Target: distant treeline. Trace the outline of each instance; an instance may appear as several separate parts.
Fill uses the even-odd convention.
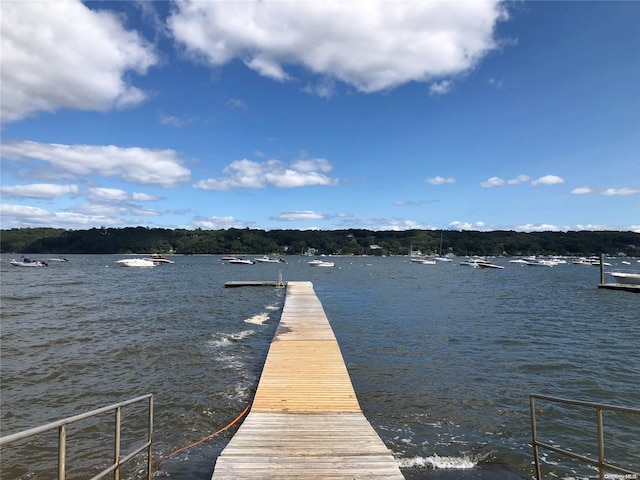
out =
[[[598,254],[640,256],[640,234],[631,232],[594,231],[562,232],[540,232],[526,233],[510,231],[434,231],[430,230],[376,231],[355,229],[322,231],[298,230],[273,230],[267,231],[251,229],[206,230],[168,229],[140,227],[114,228],[103,228],[84,230],[69,230],[49,228],[28,228],[0,230],[0,252],[5,253],[55,254],[120,254],[143,253],[206,254],[301,254],[308,251],[314,254],[369,255],[407,255],[410,249],[421,250],[423,254],[450,253],[457,255],[554,255],[585,256]]]

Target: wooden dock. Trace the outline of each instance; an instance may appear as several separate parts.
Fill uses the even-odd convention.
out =
[[[236,434],[217,459],[212,480],[273,479],[334,479],[338,480],[369,479],[399,480],[404,478],[394,458],[362,413],[335,337],[321,304],[310,282],[288,282],[286,298],[280,322],[272,342],[251,410]]]

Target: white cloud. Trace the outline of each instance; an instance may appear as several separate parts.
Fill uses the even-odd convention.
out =
[[[50,199],[61,197],[65,195],[71,194],[73,195],[78,193],[78,186],[76,185],[39,184],[29,184],[27,185],[5,186],[0,187],[0,192],[4,198],[16,198],[20,197],[27,198]]]
[[[303,159],[292,162],[288,167],[282,162],[278,160],[269,160],[263,163],[244,159],[231,163],[222,172],[229,175],[225,177],[208,179],[197,182],[193,187],[205,190],[226,191],[236,188],[264,188],[269,185],[281,188],[290,188],[317,185],[336,185],[339,180],[325,175],[333,168],[326,159]]]
[[[525,183],[531,180],[529,176],[522,174],[520,175],[519,175],[515,178],[508,180],[507,183],[509,185],[515,185],[523,183]]]
[[[214,230],[236,228],[247,228],[253,226],[254,222],[249,222],[236,219],[232,216],[217,217],[200,217],[194,221],[194,228],[198,228]]]
[[[30,170],[29,177],[43,177],[47,178],[70,177],[74,178],[95,175],[119,177],[128,182],[142,184],[150,184],[168,188],[176,187],[190,179],[190,171],[181,165],[182,161],[177,152],[168,149],[162,150],[146,149],[137,147],[125,148],[108,146],[45,144],[31,141],[4,142],[0,147],[0,153],[3,159],[25,163]],[[41,161],[47,164],[46,168],[39,165]]]
[[[636,195],[640,194],[640,188],[626,187],[618,189],[614,188],[608,188],[603,190],[600,194],[607,196],[621,196]]]
[[[467,222],[454,221],[449,224],[449,228],[456,230],[466,230],[483,231],[490,230],[484,222],[478,221],[473,223]]]
[[[51,227],[49,228],[80,229],[91,228],[97,225],[113,226],[123,224],[120,219],[108,216],[103,216],[85,215],[81,213],[65,212],[54,212],[39,208],[20,205],[4,204],[0,204],[0,214],[3,220],[3,228]]]
[[[492,177],[485,181],[480,184],[484,188],[490,188],[508,185],[516,185],[528,182],[532,179],[529,176],[522,174],[514,178],[510,179],[506,181],[499,177]]]
[[[296,211],[294,212],[284,212],[280,214],[276,217],[277,220],[290,221],[294,221],[323,220],[328,218],[328,216],[324,214],[318,212],[308,211]]]
[[[538,179],[531,182],[531,185],[537,186],[538,185],[549,185],[560,184],[565,183],[564,179],[558,176],[552,175],[546,175]]]
[[[126,108],[146,100],[147,94],[130,84],[129,72],[144,74],[157,60],[154,50],[136,32],[126,30],[117,16],[105,11],[92,11],[79,1],[7,1],[0,3],[0,27],[2,46],[0,93],[1,117],[4,122],[17,121],[40,111],[53,112],[62,108],[103,111],[115,108]]]
[[[456,178],[450,177],[445,178],[440,176],[439,176],[428,178],[424,181],[432,185],[436,185],[451,184],[456,182]]]
[[[487,180],[481,183],[482,188],[491,188],[505,185],[505,181],[502,179],[498,177],[492,177]]]
[[[435,82],[431,84],[429,90],[430,94],[435,95],[443,95],[449,93],[453,85],[451,81],[447,80],[444,80],[439,82]]]
[[[290,74],[285,71],[285,65],[299,65],[324,78],[340,80],[363,92],[373,92],[391,88],[413,81],[426,82],[462,74],[470,70],[485,56],[498,46],[493,36],[498,21],[507,19],[507,14],[502,3],[496,0],[479,2],[449,2],[431,1],[409,2],[368,1],[278,2],[208,2],[182,0],[177,2],[176,12],[168,19],[168,25],[175,39],[184,46],[188,54],[213,66],[221,66],[238,58],[261,75],[281,81],[290,79]],[[446,83],[439,83],[441,90]]]
[[[578,187],[570,191],[572,192],[569,193],[576,195],[584,195],[592,193],[592,189],[591,188],[586,186],[581,186],[583,187]]]
[[[548,231],[553,232],[563,231],[567,231],[569,227],[559,227],[554,225],[548,224],[526,224],[522,225],[519,225],[514,228],[515,231],[520,232],[544,232]]]

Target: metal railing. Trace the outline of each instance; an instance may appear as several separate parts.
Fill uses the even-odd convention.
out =
[[[606,477],[606,472],[609,471],[625,475],[625,478],[640,480],[640,472],[635,472],[607,462],[605,458],[603,411],[607,411],[623,413],[634,415],[640,415],[640,409],[615,406],[594,403],[582,401],[578,401],[543,395],[532,394],[529,396],[532,433],[532,444],[533,448],[537,480],[542,480],[541,474],[539,448],[543,448],[579,461],[585,464],[597,467],[599,474],[599,479],[604,480]],[[595,410],[597,426],[598,458],[597,460],[570,451],[538,440],[537,435],[537,431],[535,401],[536,399],[576,406],[592,408]]]
[[[66,447],[67,425],[111,411],[115,411],[114,428],[114,447],[113,464],[98,474],[90,479],[97,480],[103,478],[111,472],[114,480],[120,480],[120,466],[127,462],[142,452],[146,450],[147,454],[147,480],[151,480],[152,468],[152,454],[151,450],[153,433],[153,394],[147,394],[138,397],[54,422],[0,438],[0,447],[16,441],[28,438],[54,429],[58,429],[58,480],[65,480],[66,470]],[[122,407],[148,400],[148,413],[147,436],[146,442],[121,458],[121,415]]]

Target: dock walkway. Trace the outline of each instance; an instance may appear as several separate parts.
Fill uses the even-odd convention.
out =
[[[310,282],[288,282],[286,298],[280,322],[273,338],[251,410],[241,426],[217,460],[212,480],[271,479],[334,479],[338,480],[369,479],[399,480],[404,478],[394,458],[362,413],[333,331]]]

